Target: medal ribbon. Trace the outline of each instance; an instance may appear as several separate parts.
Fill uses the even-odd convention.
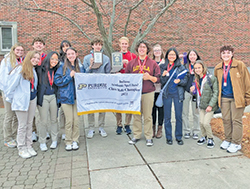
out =
[[[201,92],[199,86],[198,88],[198,83],[195,79],[195,83],[199,96],[201,96]],[[201,78],[204,79],[206,75],[206,74]]]
[[[52,78],[51,76],[49,71],[48,70],[48,75],[49,83],[51,86],[52,88],[54,77],[54,70],[52,73]]]
[[[168,72],[173,68],[174,64],[174,62],[170,67],[170,64],[168,64],[167,71]]]
[[[228,65],[227,70],[224,62],[223,67],[223,72],[224,82],[224,86],[227,82],[227,78],[231,65],[232,61],[232,59]]]
[[[31,90],[33,93],[34,89],[34,79],[33,77],[30,81],[31,85],[32,85],[31,89],[33,90]]]
[[[140,73],[143,73],[143,69],[146,63],[147,57],[147,55],[144,60],[142,65],[141,66],[141,62],[138,56],[138,62],[140,69]]]
[[[20,56],[19,61],[17,58],[17,61],[18,65],[22,63],[23,60]]]

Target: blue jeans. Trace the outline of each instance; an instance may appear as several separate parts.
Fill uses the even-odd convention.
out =
[[[175,136],[176,140],[181,140],[182,138],[182,115],[183,103],[181,100],[180,102],[177,96],[177,98],[169,97],[165,98],[164,96],[163,100],[164,108],[164,117],[165,135],[167,139],[168,140],[172,140],[172,130],[171,117],[172,101],[174,102],[175,114],[176,121]]]

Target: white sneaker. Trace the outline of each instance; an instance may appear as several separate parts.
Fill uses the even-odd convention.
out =
[[[67,151],[71,151],[72,149],[72,145],[66,145],[65,150]]]
[[[231,143],[229,147],[227,148],[227,152],[231,153],[235,153],[239,150],[241,149],[241,145],[238,145]]]
[[[95,131],[93,130],[89,130],[87,137],[88,138],[90,139],[93,138]]]
[[[46,147],[46,143],[42,143],[44,144],[40,144],[40,148],[42,152],[43,151],[44,152],[48,150],[47,145]]]
[[[50,147],[50,149],[56,149],[57,145],[57,141],[53,141]]]
[[[28,148],[27,151],[31,156],[36,156],[37,154],[37,152],[31,147],[32,148]]]
[[[33,142],[37,142],[37,136],[35,132],[32,132],[32,140]]]
[[[62,134],[62,140],[65,140],[65,134]]]
[[[31,156],[26,149],[22,150],[19,150],[19,156],[25,159],[32,157]]]
[[[78,144],[76,144],[78,143],[74,141],[72,145],[72,149],[74,150],[78,150],[79,148]]]
[[[231,143],[227,141],[224,140],[220,146],[221,149],[225,150],[229,147]]]
[[[47,133],[46,138],[48,141],[50,138],[50,137],[49,133]]]
[[[105,130],[101,127],[99,127],[99,134],[103,137],[107,137],[107,134]]]

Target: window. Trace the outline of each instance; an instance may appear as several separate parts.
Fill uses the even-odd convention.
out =
[[[15,22],[10,22],[0,21],[0,55],[6,54],[6,53],[10,51],[11,47],[17,42],[17,23]]]

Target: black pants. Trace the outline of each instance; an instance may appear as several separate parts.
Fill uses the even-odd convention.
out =
[[[163,107],[157,107],[155,104],[156,101],[159,94],[160,93],[155,93],[154,98],[154,105],[152,111],[153,125],[156,125],[157,111],[158,109],[158,125],[162,126],[163,124],[164,115],[164,111]]]

